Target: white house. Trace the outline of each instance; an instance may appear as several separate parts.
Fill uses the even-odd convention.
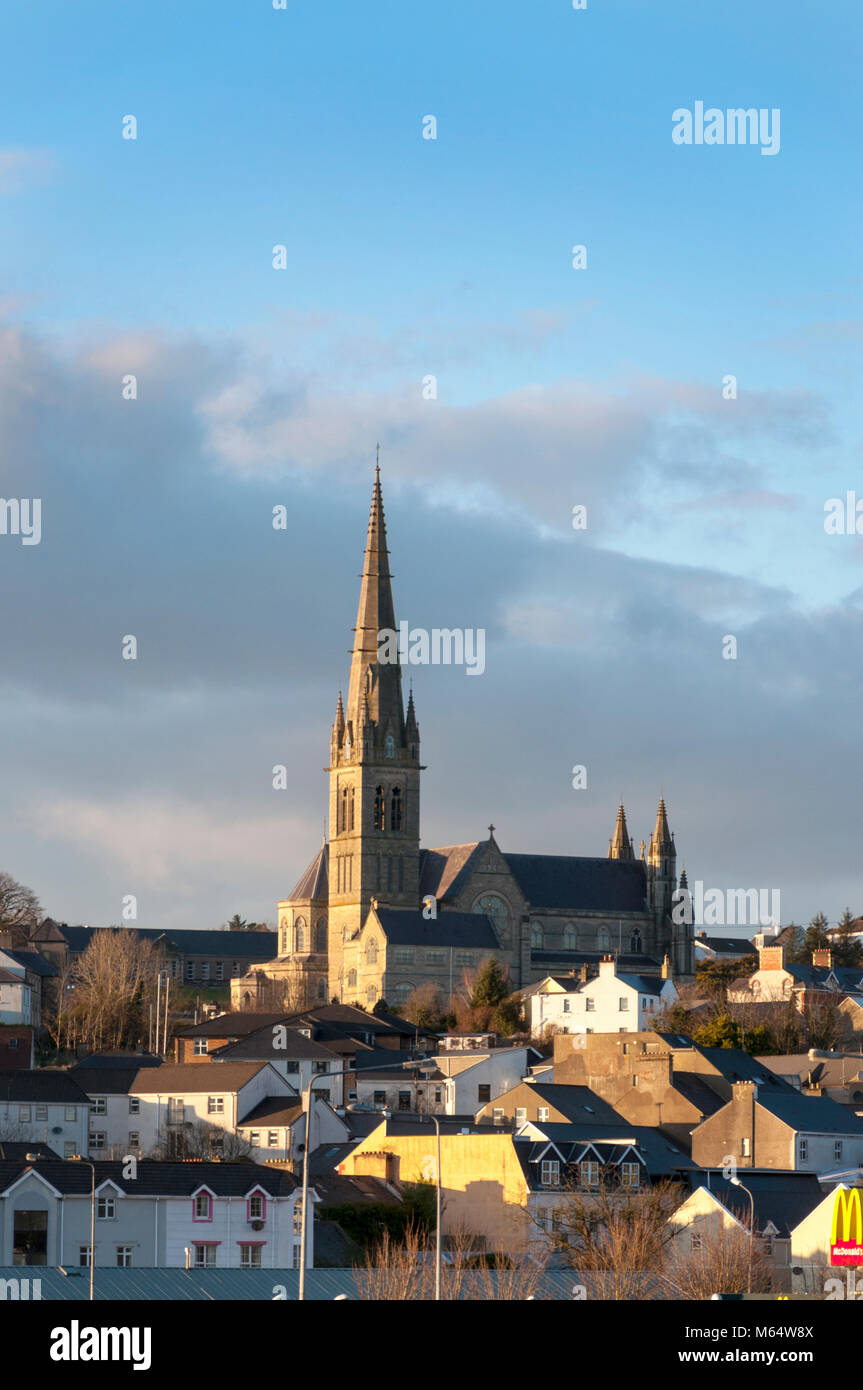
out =
[[[306,1118],[302,1097],[270,1097],[260,1102],[238,1125],[238,1133],[250,1142],[252,1156],[256,1161],[279,1160],[289,1162],[296,1166],[301,1161],[306,1138]],[[350,1138],[350,1128],[327,1102],[312,1092],[311,1117],[309,1128],[309,1143],[311,1152],[323,1144],[343,1144]]]
[[[363,1072],[361,1065],[350,1084],[359,1105],[371,1109],[455,1115],[473,1115],[479,1106],[511,1089],[529,1074],[531,1065],[541,1060],[540,1054],[532,1047],[486,1047],[482,1050],[471,1048],[460,1050],[446,1048],[430,1058],[401,1067]]]
[[[63,1070],[45,1069],[5,1071],[0,1072],[0,1138],[14,1142],[31,1142],[45,1144],[61,1158],[88,1154],[88,1097],[77,1083]]]
[[[669,974],[667,961],[660,976],[618,972],[616,960],[607,957],[599,963],[599,976],[582,982],[574,979],[569,989],[559,977],[549,977],[528,999],[531,1035],[538,1038],[548,1029],[568,1033],[608,1033],[649,1031],[657,1015],[678,999],[678,992]]]
[[[0,1162],[0,1265],[90,1267],[91,1210],[94,1218],[94,1267],[299,1268],[301,1190],[296,1178],[284,1170],[267,1170],[248,1163],[96,1162],[94,1211],[91,1200],[93,1173],[89,1162],[24,1160]],[[313,1264],[312,1200],[310,1196],[307,1232],[307,1268]]]
[[[241,1120],[265,1098],[297,1099],[297,1093],[287,1080],[267,1063],[253,1062],[217,1064],[172,1064],[139,1068],[132,1077],[120,1075],[118,1069],[87,1070],[85,1077],[91,1105],[89,1150],[91,1154],[119,1157],[129,1154],[145,1157],[158,1149],[182,1154],[184,1136],[199,1121],[234,1134]]]

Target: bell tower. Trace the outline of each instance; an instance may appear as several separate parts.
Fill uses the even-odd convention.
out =
[[[345,977],[352,953],[348,944],[364,923],[373,898],[382,906],[419,907],[419,804],[420,788],[419,733],[412,692],[404,714],[402,678],[396,640],[382,641],[378,634],[397,631],[394,610],[379,466],[376,466],[346,704],[340,691],[331,735],[330,766],[329,910],[328,914],[329,996],[342,999],[351,992]]]

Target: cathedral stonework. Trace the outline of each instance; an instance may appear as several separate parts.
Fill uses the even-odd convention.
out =
[[[329,768],[329,837],[290,896],[279,904],[279,958],[258,973],[304,979],[309,1002],[324,997],[371,1008],[381,999],[396,1007],[419,985],[434,983],[446,999],[459,984],[464,970],[494,956],[507,968],[513,990],[555,973],[595,967],[603,954],[615,953],[622,968],[659,973],[666,956],[678,981],[694,978],[693,928],[672,921],[673,896],[678,885],[675,846],[662,797],[647,850],[636,856],[621,803],[607,857],[507,853],[498,846],[491,826],[486,840],[420,850],[420,736],[412,693],[405,713],[399,660],[379,660],[379,632],[396,629],[380,474],[376,468],[346,700],[340,691],[331,733]]]

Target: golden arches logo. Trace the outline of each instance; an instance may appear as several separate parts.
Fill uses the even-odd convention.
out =
[[[844,1244],[852,1241],[856,1244],[863,1242],[863,1209],[861,1205],[860,1188],[849,1189],[839,1188],[835,1195],[831,1234],[831,1245],[841,1240]],[[841,1237],[840,1233],[840,1219],[841,1221]]]

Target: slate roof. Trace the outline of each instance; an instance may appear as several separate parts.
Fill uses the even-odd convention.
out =
[[[23,977],[13,973],[0,965],[0,984],[14,984],[20,986],[25,984]],[[29,986],[24,987],[29,988]]]
[[[174,1064],[166,1063],[157,1070],[143,1069],[138,1072],[129,1089],[131,1094],[153,1094],[181,1096],[186,1094],[237,1091],[249,1082],[268,1063],[256,1061],[223,1063],[211,1065],[199,1063]]]
[[[85,1091],[66,1070],[47,1068],[29,1070],[0,1070],[0,1102],[8,1101],[18,1103],[55,1103],[86,1105],[90,1102]]]
[[[172,946],[182,955],[247,958],[266,960],[274,958],[277,952],[277,933],[273,931],[246,932],[188,929],[165,930],[150,928],[99,928],[61,924],[57,928],[72,952],[84,952],[95,932],[117,930],[134,932],[143,939]],[[43,939],[34,934],[32,941]]]
[[[530,1088],[540,1102],[561,1112],[571,1121],[592,1124],[616,1124],[625,1123],[621,1115],[606,1101],[586,1086],[575,1084],[563,1084],[530,1082]],[[500,1103],[499,1099],[488,1103],[492,1106]]]
[[[584,964],[597,966],[608,955],[607,951],[593,952],[561,948],[556,950],[548,949],[531,949],[531,962],[538,967],[545,967],[550,975],[555,967],[566,965],[572,968]],[[657,958],[641,953],[620,953],[616,957],[618,969],[635,974],[646,966],[653,966],[657,975],[661,972],[662,962]]]
[[[418,1029],[404,1019],[388,1013],[376,1014],[346,1004],[326,1004],[284,1016],[282,1020],[289,1026],[296,1026],[297,1022],[323,1024],[340,1028],[344,1035],[351,1036],[351,1031],[381,1033],[394,1031],[403,1034],[417,1035]]]
[[[189,1196],[204,1183],[218,1196],[242,1196],[255,1187],[260,1187],[270,1196],[290,1195],[298,1185],[297,1179],[285,1170],[265,1167],[250,1162],[222,1163],[203,1161],[180,1163],[139,1160],[135,1177],[123,1178],[124,1162],[95,1160],[96,1186],[109,1179],[123,1191],[135,1195],[151,1195]],[[90,1194],[92,1179],[90,1163],[55,1159],[33,1161],[0,1161],[0,1192],[6,1191],[28,1168],[37,1172],[63,1194]]]
[[[257,1104],[238,1124],[238,1129],[253,1128],[266,1125],[288,1127],[294,1124],[304,1113],[302,1103],[298,1100],[292,1101],[290,1097],[268,1097]]]
[[[616,978],[641,993],[659,996],[667,981],[660,976],[632,974],[627,972],[623,973],[618,972]]]
[[[316,901],[320,900],[328,901],[328,846],[325,842],[290,894],[288,900],[305,899]]]
[[[713,1115],[727,1103],[708,1083],[703,1074],[674,1070],[672,1074],[672,1082],[675,1089],[705,1116]]]
[[[781,1093],[766,1094],[763,1088],[758,1088],[757,1103],[778,1119],[797,1132],[833,1134],[859,1134],[861,1141],[861,1154],[863,1154],[863,1120],[848,1107],[840,1105],[830,1098],[804,1096],[789,1088]]]
[[[42,977],[52,977],[57,975],[56,967],[36,950],[22,949],[12,949],[3,947],[2,951],[5,955],[14,959],[16,963]]]
[[[530,855],[505,853],[504,857],[523,895],[534,910],[555,909],[615,911],[641,913],[646,909],[646,872],[643,862],[576,856]]]
[[[420,851],[419,871],[420,875],[420,898],[433,894],[438,900],[457,896],[470,875],[473,858],[481,842],[472,842],[458,845],[426,849]]]
[[[40,1158],[57,1160],[57,1153],[48,1146],[42,1143],[0,1140],[0,1161],[5,1160],[22,1161],[30,1154],[35,1154]]]
[[[93,1053],[80,1059],[70,1070],[74,1071],[76,1066],[91,1070],[116,1067],[122,1069],[134,1065],[136,1069],[161,1066],[163,1061],[161,1057],[153,1053],[115,1052],[106,1051]]]
[[[604,1147],[600,1161],[609,1160],[629,1145],[635,1147],[650,1177],[661,1177],[689,1171],[696,1167],[688,1153],[654,1128],[627,1125],[622,1119],[617,1125],[579,1123],[558,1124],[529,1121],[527,1126],[534,1134],[519,1133],[513,1141],[524,1173],[532,1179],[531,1186],[537,1185],[539,1178],[539,1159],[543,1149],[547,1149],[549,1141],[559,1150],[564,1165],[578,1162],[588,1144]]]
[[[268,1025],[234,1042],[230,1042],[214,1050],[208,1054],[213,1060],[219,1062],[247,1060],[327,1060],[334,1063],[341,1060],[332,1049],[306,1037],[295,1029],[285,1027],[284,1046],[277,1046],[274,1025]],[[282,1033],[277,1036],[281,1045]]]
[[[270,1014],[238,1011],[234,1013],[225,1013],[176,1031],[174,1036],[182,1039],[200,1037],[237,1039],[285,1021],[287,1015],[283,1012]]]
[[[69,1069],[68,1073],[89,1096],[127,1095],[140,1071],[152,1078],[155,1068],[141,1068],[133,1065],[128,1067],[99,1067],[91,1068],[84,1063]]]
[[[753,941],[736,938],[701,935],[695,937],[695,946],[701,945],[708,948],[718,954],[736,956],[757,955],[756,948]]]
[[[482,914],[444,911],[434,920],[426,920],[421,909],[395,909],[378,907],[375,914],[390,945],[426,946],[432,948],[449,948],[447,947],[498,950],[498,940],[489,918]]]
[[[770,1221],[775,1226],[780,1238],[789,1238],[792,1229],[812,1211],[824,1197],[816,1174],[769,1170],[763,1171],[746,1169],[744,1182],[754,1198],[756,1230],[763,1230]],[[722,1176],[722,1169],[714,1170],[694,1170],[690,1175],[690,1182],[693,1193],[701,1188],[707,1189],[748,1229],[750,1217],[750,1197]]]

